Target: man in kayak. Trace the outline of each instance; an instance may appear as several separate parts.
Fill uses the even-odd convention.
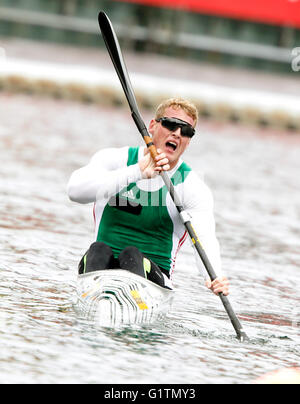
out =
[[[212,194],[207,186],[181,158],[194,136],[198,118],[197,108],[189,101],[179,98],[165,100],[158,108],[154,119],[150,121],[149,129],[153,142],[159,153],[154,162],[145,147],[129,147],[104,149],[95,154],[88,165],[74,172],[69,180],[68,193],[71,200],[80,203],[94,203],[95,233],[96,240],[83,257],[79,265],[79,274],[92,271],[119,268],[129,270],[167,288],[172,288],[172,277],[178,252],[187,237],[187,233],[180,219],[176,208],[159,173],[163,170],[168,172],[186,212],[190,214],[197,234],[218,277],[213,283],[207,278],[206,285],[216,294],[222,292],[227,296],[229,292],[229,281],[221,272],[221,261],[219,244],[215,234],[215,225]]]

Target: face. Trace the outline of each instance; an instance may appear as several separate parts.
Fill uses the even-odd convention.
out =
[[[154,119],[150,122],[149,131],[152,136],[153,142],[157,149],[161,149],[166,155],[169,160],[169,162],[171,169],[175,167],[179,159],[186,149],[190,143],[191,139],[187,137],[181,136],[181,130],[182,129],[178,128],[174,131],[170,131],[169,129],[163,127],[160,122],[158,122]],[[170,107],[165,110],[164,116],[171,118],[177,118],[182,120],[194,126],[194,122],[193,118],[188,115],[184,110],[180,109],[175,109],[172,107]]]

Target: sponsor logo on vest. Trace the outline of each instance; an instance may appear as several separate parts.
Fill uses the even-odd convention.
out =
[[[139,205],[145,207],[150,206],[154,207],[161,206],[167,206],[167,199],[162,195],[165,195],[166,190],[163,192],[164,187],[166,189],[165,185],[162,183],[160,188],[157,187],[157,181],[153,182],[150,180],[143,184],[143,188],[139,188],[137,184],[134,183],[129,185],[127,188],[120,189],[119,185],[117,185],[113,197],[109,197],[109,206],[134,206]],[[172,176],[172,181],[175,185],[182,184],[183,189],[181,192],[183,200],[182,199],[181,204],[184,204],[184,199],[185,191],[184,193],[185,180],[191,171],[178,171]],[[104,199],[109,196],[104,195]]]
[[[135,199],[135,195],[132,189],[131,190],[123,192],[121,196],[121,197],[131,199],[135,200],[133,199]]]

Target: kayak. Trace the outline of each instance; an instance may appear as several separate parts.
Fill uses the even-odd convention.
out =
[[[163,288],[156,284],[140,276],[123,269],[111,269],[91,272],[84,274],[78,276],[77,289],[77,301],[74,307],[77,313],[82,317],[93,322],[97,325],[108,327],[112,327],[120,325],[147,324],[164,317],[170,310],[174,294],[174,290]]]

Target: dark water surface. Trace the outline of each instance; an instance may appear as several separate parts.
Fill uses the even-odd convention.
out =
[[[72,171],[86,163],[94,152],[103,147],[142,144],[127,110],[115,110],[67,102],[0,94],[0,295],[0,383],[249,383],[265,373],[280,368],[299,366],[300,319],[300,180],[300,135],[283,134],[205,123],[199,125],[200,134],[186,155],[186,161],[206,179],[214,194],[218,236],[222,246],[223,264],[232,284],[230,300],[251,338],[251,343],[239,343],[219,299],[206,290],[196,268],[191,247],[187,244],[180,255],[175,276],[177,291],[172,310],[165,321],[146,327],[117,329],[101,329],[77,318],[72,308],[75,295],[77,262],[93,239],[92,207],[72,204],[65,195],[66,184]]]

